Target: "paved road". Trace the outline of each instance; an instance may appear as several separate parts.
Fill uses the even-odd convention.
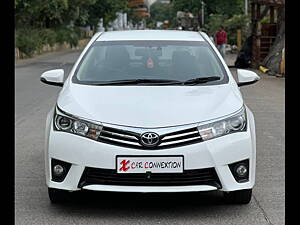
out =
[[[262,80],[257,84],[241,88],[247,104],[255,114],[257,133],[257,168],[256,185],[254,189],[254,195],[250,204],[241,206],[224,204],[222,197],[218,192],[175,194],[138,194],[86,193],[78,194],[73,202],[67,204],[57,205],[50,204],[47,193],[44,176],[44,155],[43,151],[44,143],[44,131],[46,114],[55,102],[60,88],[42,84],[39,80],[40,73],[49,69],[63,68],[68,72],[80,52],[75,50],[66,52],[52,53],[17,64],[15,68],[15,190],[15,224],[22,224],[168,224],[177,225],[190,224],[254,224],[279,225],[284,224],[285,210],[284,212],[285,192],[284,152],[285,134],[284,90],[285,84],[284,79],[262,75]]]

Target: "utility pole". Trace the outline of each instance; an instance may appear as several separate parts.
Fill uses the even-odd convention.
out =
[[[204,24],[204,8],[205,4],[202,0],[201,3],[202,6],[201,11],[201,18],[202,16],[201,21],[202,24],[201,24],[203,28]]]
[[[248,0],[246,0],[244,1],[245,7],[245,15],[248,15]]]

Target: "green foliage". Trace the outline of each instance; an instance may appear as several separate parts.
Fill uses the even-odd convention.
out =
[[[29,57],[31,57],[35,51],[40,51],[44,45],[48,44],[52,47],[56,43],[62,44],[69,43],[71,47],[77,47],[78,43],[82,36],[79,28],[70,26],[61,27],[54,29],[30,29],[26,28],[17,30],[15,36],[15,45],[18,49]]]
[[[221,25],[224,25],[224,21],[228,18],[224,15],[218,14],[210,14],[209,17],[209,21],[205,26],[206,29],[208,34],[213,35],[215,34]]]
[[[236,14],[240,14],[243,12],[244,4],[244,0],[202,0],[205,4],[204,10],[205,20],[206,22],[209,18],[209,14],[217,14],[226,15],[227,17],[231,17]],[[172,2],[174,9],[175,12],[180,11],[184,11],[186,10],[196,16],[200,16],[202,12],[200,12],[202,7],[201,2],[200,0],[173,0]]]
[[[52,46],[56,43],[62,44],[65,42],[69,43],[72,47],[77,46],[78,42],[82,37],[79,26],[92,25],[95,29],[101,17],[104,19],[104,24],[106,27],[108,23],[116,18],[116,12],[125,11],[127,7],[128,0],[46,0],[15,0],[15,24],[16,28],[15,41],[17,47],[28,56],[31,56],[35,51],[39,51],[43,45],[48,44]]]
[[[40,38],[39,37],[39,32],[36,30],[25,29],[21,29],[16,32],[16,39],[15,37],[16,42],[15,44],[18,49],[19,47],[19,50],[28,56],[31,57],[34,52],[35,51],[40,49],[42,45],[42,42]]]
[[[146,24],[148,29],[155,29],[156,27],[156,22],[150,18],[147,18],[146,20]]]
[[[15,23],[17,28],[27,26],[35,28],[50,28],[58,26],[65,24],[66,25],[72,21],[80,25],[86,22],[88,14],[86,10],[88,6],[94,4],[96,0],[46,0],[48,1],[40,0],[16,0],[15,9]]]
[[[81,34],[80,29],[74,26],[62,26],[55,30],[56,36],[56,42],[60,44],[62,44],[65,42],[70,44],[72,48],[74,46],[75,48],[78,44],[78,42],[81,38]]]
[[[132,10],[127,8],[128,0],[33,0],[15,0],[15,7],[16,45],[20,50],[29,55],[38,50],[45,44],[53,46],[55,42],[62,43],[67,42],[72,46],[76,46],[81,36],[78,26],[90,25],[95,32],[100,18],[103,18],[104,26],[107,27],[109,23],[116,18],[116,12],[128,12],[128,20],[138,23],[140,19],[132,15]],[[221,23],[227,28],[230,43],[235,42],[236,36],[236,29],[242,29],[243,37],[245,33],[245,18],[239,14],[243,13],[244,0],[202,0],[206,3],[205,10],[205,22],[208,22],[207,27],[208,32],[214,33]],[[146,18],[147,27],[152,28],[156,28],[156,22],[168,20],[171,28],[176,26],[176,15],[177,11],[183,11],[187,10],[200,18],[200,13],[202,6],[200,0],[174,0],[169,4],[163,4],[157,1],[151,7],[151,18]]]
[[[68,30],[63,27],[64,28],[59,28],[55,30],[56,34],[56,42],[60,44],[62,44],[67,41],[69,37]]]
[[[244,11],[244,0],[203,0],[205,3],[205,27],[201,30],[205,30],[208,34],[213,35],[215,34],[221,25],[223,25],[228,35],[228,44],[236,44],[237,34],[237,30],[240,29],[242,30],[242,41],[244,41],[249,33],[247,24],[250,22],[247,16],[243,15]],[[173,0],[172,3],[175,11],[184,11],[186,10],[193,13],[195,17],[196,16],[200,16],[201,5],[201,1],[195,0],[186,1],[184,0]]]
[[[128,11],[127,6],[128,0],[96,0],[96,2],[88,7],[89,15],[87,23],[88,24],[95,28],[97,27],[100,18],[103,18],[104,27],[108,26],[109,22],[113,21],[116,17],[116,13],[119,12],[123,12]]]
[[[236,44],[237,36],[237,30],[240,29],[242,33],[242,43],[248,37],[249,33],[249,29],[247,25],[250,21],[248,16],[244,15],[235,15],[229,18],[227,16],[219,14],[213,14],[209,15],[209,23],[205,25],[207,30],[210,35],[214,35],[218,30],[221,25],[223,25],[227,34],[228,44],[232,44],[230,45]]]
[[[242,34],[242,43],[244,42],[249,35],[249,28],[247,25],[250,21],[248,16],[244,15],[234,15],[234,16],[228,19],[224,22],[224,27],[226,28],[228,35],[228,43],[231,44],[236,44],[237,36],[237,30],[240,29]]]
[[[172,4],[174,9],[174,12],[181,11],[187,11],[193,13],[195,15],[196,15],[200,12],[201,6],[201,1],[199,0],[191,0],[187,1],[183,0],[173,0]],[[175,14],[176,16],[176,13]]]
[[[270,23],[270,18],[271,17],[267,16],[263,18],[262,18],[260,22],[263,23]]]
[[[166,20],[167,20],[171,21],[174,17],[173,12],[174,14],[173,8],[171,4],[164,4],[159,2],[155,2],[155,3],[151,5],[151,18],[156,21],[160,21],[162,22]]]
[[[78,46],[78,42],[81,38],[81,33],[79,28],[74,26],[70,26],[72,27],[68,27],[68,34],[69,34],[67,42],[69,43],[71,47],[74,47]]]
[[[225,15],[229,18],[237,14],[239,14],[243,13],[244,7],[244,0],[205,0],[204,2],[206,3],[207,13],[208,15],[212,13],[215,14],[220,14]]]
[[[49,44],[52,47],[56,42],[56,40],[57,36],[55,31],[50,29],[41,29],[43,30],[39,30],[39,38],[41,41],[43,45]]]

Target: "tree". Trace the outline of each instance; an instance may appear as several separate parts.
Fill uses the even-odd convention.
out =
[[[88,12],[86,11],[87,7],[94,4],[96,0],[50,0],[46,1],[42,0],[16,0],[15,9],[16,27],[22,27],[26,26],[34,28],[45,28],[56,27],[62,25],[69,24],[72,20],[74,23],[81,24],[85,22],[82,18],[87,17]]]
[[[119,1],[113,0],[96,0],[96,2],[88,7],[89,16],[88,17],[87,24],[89,24],[95,32],[99,22],[99,18],[103,18],[104,27],[107,27],[110,21],[114,20],[116,17],[116,13],[119,12],[125,12],[127,9],[128,0],[117,0]]]
[[[237,45],[237,30],[241,30],[242,38],[242,43],[244,43],[244,42],[249,35],[250,34],[250,30],[247,24],[250,23],[250,19],[247,15],[242,14],[238,15],[235,15],[230,18],[226,20],[225,20],[223,24],[228,34],[228,44],[234,45],[233,44]]]
[[[55,43],[62,43],[67,42],[72,46],[76,46],[82,35],[82,33],[79,28],[80,26],[93,25],[95,32],[100,18],[103,18],[105,26],[116,17],[116,12],[126,10],[127,0],[48,0],[15,0],[15,26],[16,30],[15,35],[15,42],[20,51],[30,56],[47,44],[52,45]]]
[[[243,11],[244,1],[242,0],[202,0],[205,4],[205,21],[209,20],[209,15],[212,14],[217,14],[226,15],[228,19],[229,18],[236,14],[241,14]],[[201,4],[201,0],[188,0],[190,1],[182,0],[173,0],[172,3],[175,11],[182,11],[186,10],[192,13],[199,18],[198,19],[199,24],[200,24],[201,12],[202,5]]]
[[[244,0],[225,0],[227,1],[221,0],[205,0],[207,13],[208,15],[212,13],[227,15],[228,17],[229,18],[236,14],[240,14],[243,13]]]
[[[176,13],[173,8],[173,5],[171,4],[165,4],[160,2],[156,2],[151,5],[150,13],[151,11],[151,17],[147,20],[147,24],[154,24],[154,28],[156,26],[156,22],[163,22],[166,20],[168,20],[170,24],[171,28],[173,26],[175,26],[176,18]]]
[[[279,29],[274,43],[270,49],[269,53],[268,54],[265,59],[264,59],[262,64],[273,72],[278,73],[279,73],[280,69],[280,64],[282,57],[282,50],[284,49],[285,45],[285,8],[283,7],[284,8],[279,8],[278,13]]]

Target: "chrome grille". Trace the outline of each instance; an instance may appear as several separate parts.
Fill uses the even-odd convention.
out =
[[[110,144],[126,147],[140,149],[147,149],[151,150],[171,148],[201,142],[202,140],[199,134],[196,124],[164,128],[156,128],[150,129],[139,128],[120,126],[108,124],[103,124],[103,128],[100,135],[98,141],[105,143]],[[141,135],[147,132],[154,132],[160,135],[160,140],[157,146],[153,147],[146,147],[141,144]]]
[[[192,128],[176,132],[167,134],[161,137],[161,142],[160,146],[165,146],[170,145],[183,143],[193,141],[199,141],[201,140],[197,127],[196,128]]]
[[[111,142],[112,144],[116,142],[120,144],[126,144],[136,146],[141,146],[139,143],[139,136],[137,133],[133,133],[128,131],[118,129],[107,127],[103,127],[103,128],[100,135],[99,140],[105,142]]]

